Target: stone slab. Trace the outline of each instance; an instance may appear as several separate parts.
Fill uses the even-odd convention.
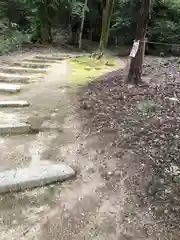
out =
[[[29,106],[29,103],[26,101],[22,100],[8,101],[9,100],[5,101],[1,101],[0,99],[0,107],[25,107]]]
[[[15,66],[9,67],[11,66],[1,66],[0,69],[1,72],[8,73],[16,73],[20,72],[25,73],[45,73],[49,70],[46,68],[35,68],[27,67]]]
[[[64,57],[62,56],[50,56],[46,55],[42,56],[38,55],[34,58],[43,60],[47,61],[45,60],[52,61],[50,60],[56,61],[60,61],[64,60]]]
[[[34,62],[29,62],[23,61],[21,62],[14,62],[13,65],[16,66],[20,66],[26,68],[35,68],[33,69],[40,68],[44,68],[42,69],[47,68],[52,64],[47,64],[46,62],[46,64]]]
[[[16,74],[6,73],[0,72],[0,77],[3,78],[19,78],[19,79],[23,78],[24,80],[24,78],[27,79],[32,78],[32,75],[28,75]]]
[[[42,187],[42,186],[56,182],[63,181],[73,176],[75,176],[75,171],[70,167],[64,164],[51,164],[53,165],[35,166],[30,166],[29,168],[15,169],[3,172],[0,172],[0,193],[5,193],[13,191],[19,191],[36,187]]]
[[[3,93],[1,92],[6,93],[15,93],[20,92],[21,88],[20,85],[11,84],[5,83],[0,83],[0,93]]]
[[[25,115],[18,113],[7,113],[3,111],[0,111],[0,135],[11,134],[16,134],[31,133],[32,131],[31,125],[29,124],[27,124],[27,119],[26,115]]]
[[[43,58],[38,58],[40,59],[36,58],[31,58],[33,59],[25,59],[26,62],[34,63],[34,62],[42,64],[42,63],[46,64],[50,63],[51,64],[56,63],[60,63],[61,61],[60,60],[56,60]]]
[[[9,123],[11,124],[7,123],[5,124],[0,124],[0,135],[15,134],[23,134],[28,133],[32,131],[31,126],[30,124],[22,123],[14,123],[16,124]]]
[[[16,74],[4,73],[0,72],[0,82],[10,82],[8,83],[17,82],[26,83],[27,81],[32,80],[40,76],[35,75],[37,76],[33,75],[28,75]]]

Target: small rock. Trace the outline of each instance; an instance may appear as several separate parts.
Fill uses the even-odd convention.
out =
[[[88,166],[87,171],[88,173],[92,173],[91,174],[96,172],[95,168],[91,167],[89,168]]]
[[[159,180],[160,184],[164,184],[165,181],[163,180],[165,179],[161,179]]]
[[[69,166],[74,170],[76,174],[79,174],[80,172],[80,168],[78,164],[76,163],[74,163]]]
[[[172,192],[171,188],[166,188],[165,190],[165,194],[170,194]]]
[[[38,116],[39,114],[36,110],[34,113],[35,116]]]
[[[180,100],[174,97],[168,99],[175,102],[180,102],[178,101]]]
[[[116,170],[114,174],[116,175],[114,176],[118,176],[118,177],[122,175],[122,172],[117,170],[117,172]]]
[[[159,209],[160,208],[156,207],[153,209],[157,212]]]
[[[56,113],[52,113],[51,116],[51,117],[55,117],[57,114]]]
[[[17,221],[15,220],[13,220],[12,224],[17,224]]]

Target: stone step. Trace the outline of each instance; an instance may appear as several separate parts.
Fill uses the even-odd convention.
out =
[[[35,187],[42,187],[42,186],[56,182],[63,181],[73,176],[75,176],[75,172],[72,168],[65,164],[51,164],[53,165],[31,166],[28,168],[19,168],[3,172],[0,173],[0,193],[5,193],[13,191],[19,191],[27,189],[31,189]]]
[[[25,107],[29,106],[29,103],[27,101],[21,100],[7,101],[9,100],[5,101],[0,100],[0,108],[9,107]]]
[[[38,55],[34,58],[39,59],[41,59],[46,61],[46,60],[50,61],[49,60],[57,61],[61,61],[65,59],[65,56],[61,56],[49,55],[51,56],[45,55],[46,56],[42,55],[40,55],[42,56]]]
[[[0,81],[0,93],[15,93],[20,92],[21,88],[21,86],[19,85],[5,83],[1,83]]]
[[[15,74],[5,73],[0,72],[0,82],[11,82],[9,83],[15,82],[24,83],[28,83],[28,81],[30,81],[34,80],[38,78],[40,78],[40,76],[30,75]]]
[[[45,73],[49,70],[46,68],[30,68],[29,66],[29,68],[18,66],[0,66],[0,72],[7,73],[16,73],[20,72],[25,73]]]
[[[17,113],[5,113],[1,111],[0,114],[0,135],[13,134],[20,134],[29,133],[31,130],[32,132],[31,125],[26,123],[27,120],[28,119]]]
[[[36,69],[37,68],[42,68],[40,69],[44,68],[48,68],[51,64],[47,64],[46,62],[46,64],[34,62],[21,61],[23,62],[14,62],[13,65],[16,66],[20,66],[26,68],[32,68]]]
[[[24,123],[19,123],[12,125],[14,124],[5,123],[7,124],[0,124],[0,135],[5,135],[20,134],[24,134],[32,132],[32,129],[30,124]]]
[[[48,64],[59,63],[62,61],[58,60],[47,59],[43,58],[45,59],[41,58],[37,59],[39,58],[32,58],[30,59],[25,59],[26,62],[35,63],[35,62],[38,63],[44,64],[43,63],[45,64],[50,63]]]

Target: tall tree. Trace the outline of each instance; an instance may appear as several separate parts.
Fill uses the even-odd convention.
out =
[[[138,6],[140,3],[140,5],[137,17],[137,21],[136,36],[135,41],[138,42],[139,40],[139,47],[137,52],[134,57],[131,57],[131,60],[129,69],[126,80],[127,83],[137,84],[141,83],[142,67],[144,55],[145,47],[145,40],[148,24],[150,17],[151,13],[150,15],[151,10],[152,0],[138,0]]]
[[[40,16],[40,21],[41,19],[40,23],[41,35],[40,34],[41,38],[42,43],[51,43],[52,41],[51,27],[50,16],[49,9],[50,11],[50,0],[45,0],[41,2],[39,6]]]
[[[104,53],[104,51],[107,45],[109,35],[109,31],[111,19],[112,13],[113,12],[114,0],[102,0],[102,23],[101,36],[99,44],[99,50],[101,57]]]
[[[82,37],[84,26],[85,17],[85,13],[87,9],[88,0],[85,0],[84,5],[82,9],[81,23],[79,37],[79,49],[81,49],[82,45]]]

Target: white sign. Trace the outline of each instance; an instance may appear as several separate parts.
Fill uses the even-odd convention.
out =
[[[134,58],[136,55],[138,51],[140,42],[139,40],[137,41],[135,41],[132,48],[130,55],[130,57]]]

